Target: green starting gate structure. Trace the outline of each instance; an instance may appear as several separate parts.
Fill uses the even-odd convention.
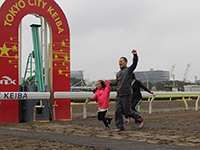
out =
[[[37,91],[40,92],[46,91],[45,90],[43,74],[43,70],[42,59],[40,43],[39,34],[39,29],[37,28],[41,27],[41,25],[33,24],[29,26],[32,28],[32,32],[33,46],[34,50],[29,54],[28,58],[24,75],[24,77],[22,85],[25,85],[26,82],[30,82],[30,85],[33,86],[35,85],[36,82],[37,87]],[[35,76],[33,76],[33,70],[32,68],[33,64],[32,60],[34,57],[35,63]],[[26,81],[27,72],[30,71],[30,76],[29,78],[28,76]],[[30,63],[30,68],[28,67],[29,65]]]
[[[22,84],[21,91],[32,92],[45,92],[45,88],[43,70],[43,65],[41,51],[39,33],[39,27],[41,27],[41,25],[33,24],[31,25],[30,25],[32,32],[33,48],[34,50],[29,54],[26,65],[23,82]],[[19,121],[22,122],[30,122],[38,120],[49,120],[50,118],[50,110],[48,106],[48,100],[41,100],[37,99],[39,100],[31,100],[25,101],[23,100],[19,102],[19,107],[20,111],[19,116]],[[35,63],[35,71],[33,71],[33,63]],[[27,72],[31,73],[29,77],[27,77]]]

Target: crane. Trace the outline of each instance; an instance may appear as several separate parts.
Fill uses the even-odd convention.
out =
[[[186,69],[184,75],[183,81],[186,81],[188,72],[191,65],[191,61],[188,65],[187,63]]]

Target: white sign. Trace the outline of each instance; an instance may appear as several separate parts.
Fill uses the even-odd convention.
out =
[[[49,99],[50,97],[50,92],[0,92],[0,100],[19,100],[32,99],[30,100],[35,99]]]
[[[10,85],[11,84],[16,85],[15,81],[17,80],[12,80],[11,78],[7,76],[3,76],[2,79],[1,81],[0,79],[0,84],[3,85]]]

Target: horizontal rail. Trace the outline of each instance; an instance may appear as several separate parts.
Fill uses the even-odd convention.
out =
[[[94,94],[93,92],[54,92],[54,97],[57,99],[74,98],[91,98],[95,95]],[[181,97],[198,97],[199,94],[200,96],[200,92],[154,92],[155,98],[160,98]],[[152,94],[145,92],[140,92],[142,93],[142,97],[146,97],[148,98],[153,96]],[[110,92],[110,98],[112,98],[116,97],[117,93],[118,92]]]
[[[25,100],[32,99],[30,100],[38,99],[36,100],[41,99],[50,99],[50,92],[0,92],[0,100]]]
[[[185,103],[187,109],[187,103],[184,98],[185,97],[198,97],[195,103],[195,110],[198,110],[198,103],[200,99],[200,92],[154,92],[154,94],[153,95],[149,93],[145,92],[141,92],[143,98],[151,98],[151,100],[149,104],[149,114],[151,114],[152,110],[152,104],[156,97],[157,98],[171,98],[169,99],[176,97],[182,97],[184,103]],[[87,98],[85,99],[91,98],[95,95],[94,94],[93,92],[54,92],[54,98],[57,99],[74,98]],[[112,98],[116,97],[117,93],[118,92],[110,92],[110,98]],[[87,105],[88,101],[86,104]]]
[[[95,95],[94,94],[93,92],[54,92],[54,98],[57,99],[73,98],[91,98]],[[142,92],[142,96],[145,97],[151,97],[152,95],[146,92]],[[110,98],[115,98],[117,94],[117,92],[110,92]]]
[[[197,97],[195,96],[199,97],[198,96],[200,93],[200,92],[154,92],[155,98],[159,98],[174,97],[190,97],[194,96]]]

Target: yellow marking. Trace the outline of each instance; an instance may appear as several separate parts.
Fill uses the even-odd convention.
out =
[[[62,46],[67,46],[64,44],[66,44],[64,40],[61,42]]]
[[[9,57],[8,51],[12,48],[7,48],[5,42],[3,46],[4,47],[0,47],[1,52],[0,56],[2,56],[4,54]]]
[[[59,74],[62,74],[62,70],[60,70],[62,69],[58,70]]]
[[[17,51],[17,47],[15,45],[13,46],[12,47],[13,51]]]
[[[69,61],[70,56],[69,58],[67,55],[65,57],[64,55],[65,61],[69,62],[70,60]]]
[[[18,56],[17,55],[13,56],[16,58],[14,59],[18,59]]]
[[[56,60],[58,57],[57,53],[55,56]]]

